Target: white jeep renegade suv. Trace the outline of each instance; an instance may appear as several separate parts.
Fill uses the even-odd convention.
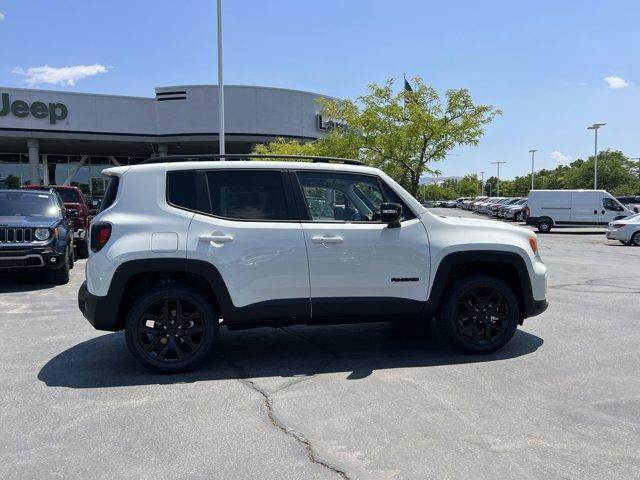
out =
[[[444,338],[463,352],[488,353],[505,346],[524,319],[546,310],[546,268],[538,253],[535,234],[528,230],[491,221],[439,217],[432,214],[382,171],[348,160],[308,158],[312,161],[216,161],[217,155],[191,160],[195,157],[154,158],[136,166],[110,168],[103,172],[111,178],[99,213],[93,221],[90,235],[91,253],[86,265],[86,281],[79,290],[79,309],[97,330],[125,330],[126,342],[134,357],[147,367],[162,372],[188,371],[214,351],[219,324],[235,329],[265,326],[430,319],[434,317]]]

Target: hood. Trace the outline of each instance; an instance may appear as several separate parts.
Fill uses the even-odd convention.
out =
[[[29,228],[48,227],[50,228],[56,225],[60,219],[58,218],[35,216],[0,216],[0,228],[12,227],[19,228]]]

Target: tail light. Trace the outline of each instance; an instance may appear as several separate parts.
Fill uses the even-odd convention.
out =
[[[106,244],[109,240],[111,234],[112,228],[111,223],[102,222],[98,222],[92,225],[90,235],[90,244],[92,252],[97,252],[101,250]]]
[[[613,227],[616,228],[621,228],[625,226],[625,224],[613,224]]]
[[[530,208],[526,207],[524,209],[524,215],[528,217],[529,215],[530,210],[528,209]]]

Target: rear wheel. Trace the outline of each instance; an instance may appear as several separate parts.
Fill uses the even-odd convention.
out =
[[[546,220],[541,220],[537,225],[539,232],[544,233],[548,233],[551,229],[552,225],[550,221]]]
[[[630,243],[636,246],[640,246],[640,230],[639,230],[632,235]]]
[[[478,274],[473,274],[454,281],[445,295],[438,319],[438,329],[446,340],[458,349],[466,353],[479,354],[491,353],[503,347],[512,337],[516,330],[519,318],[519,309],[517,300],[513,292],[504,282],[488,275]]]
[[[182,286],[165,286],[152,291],[144,295],[134,304],[127,317],[125,328],[126,344],[133,355],[143,366],[160,373],[175,373],[191,370],[203,362],[213,352],[218,331],[218,318],[208,299],[194,289]]]

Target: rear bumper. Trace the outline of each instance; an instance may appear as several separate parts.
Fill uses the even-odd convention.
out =
[[[96,330],[115,331],[119,330],[117,324],[118,304],[110,300],[108,295],[103,297],[96,296],[89,292],[85,280],[82,284],[78,292],[78,306],[83,315]]]

